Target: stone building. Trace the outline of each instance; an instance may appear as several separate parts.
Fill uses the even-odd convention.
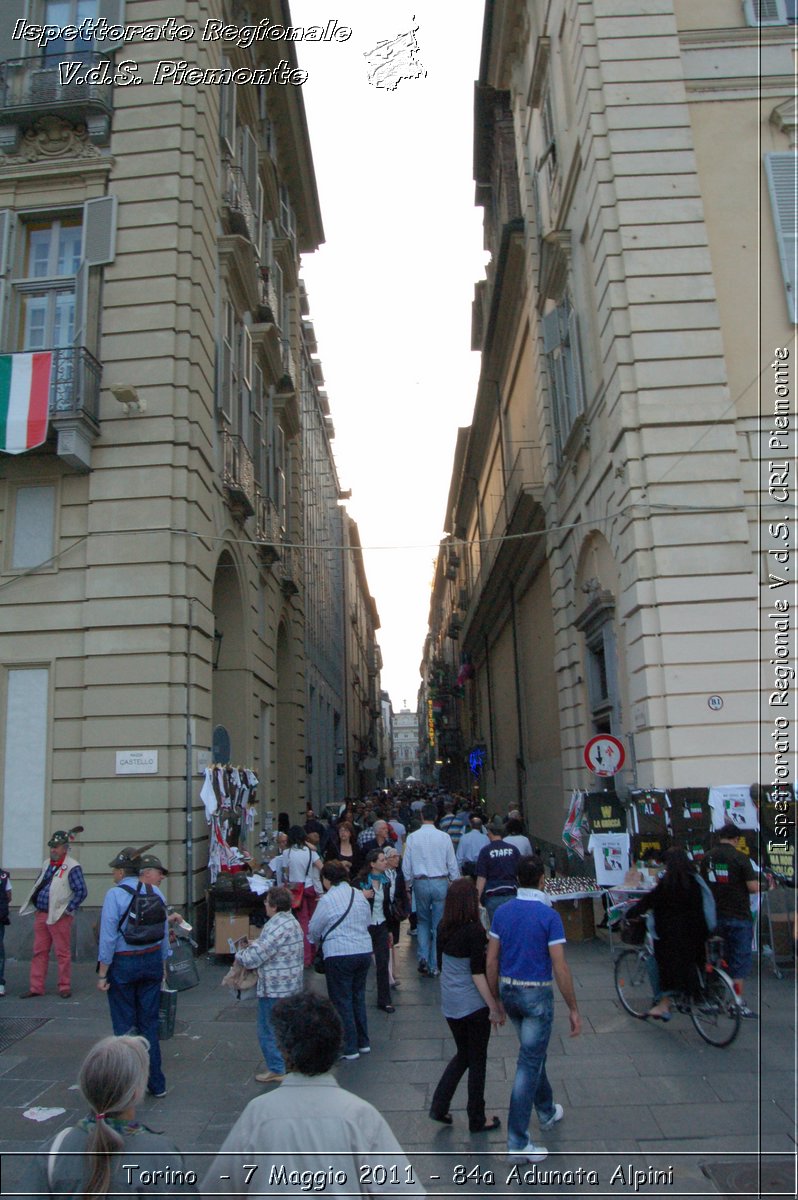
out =
[[[762,476],[773,455],[759,429],[776,429],[775,347],[791,359],[795,333],[795,197],[794,4],[725,0],[655,0],[634,6],[619,0],[487,0],[476,96],[474,172],[491,262],[474,295],[473,342],[483,359],[471,427],[457,443],[424,672],[444,667],[465,756],[484,745],[483,791],[493,809],[520,803],[535,837],[559,843],[569,791],[596,784],[583,761],[584,744],[597,732],[621,738],[628,757],[614,787],[747,784],[759,778],[759,661],[774,658],[772,639],[760,649],[760,613],[774,604],[766,585],[778,544],[769,528],[786,510]],[[786,433],[777,461],[795,444]]]
[[[265,40],[248,47],[199,35],[207,20],[286,22],[289,5],[272,0],[126,0],[4,0],[0,14],[0,292],[3,368],[18,391],[45,369],[45,426],[37,440],[36,421],[19,423],[32,448],[0,455],[0,744],[2,748],[2,859],[22,888],[40,862],[49,830],[83,824],[80,853],[95,906],[105,890],[110,849],[151,841],[170,868],[169,897],[177,905],[201,899],[209,848],[197,772],[216,757],[253,768],[260,779],[258,810],[299,814],[304,803],[306,740],[306,565],[298,548],[317,518],[302,511],[314,493],[304,486],[304,458],[327,419],[303,429],[303,379],[315,371],[303,341],[298,262],[324,239],[301,88],[280,83],[281,60],[296,69],[296,42]],[[86,19],[162,29],[154,41],[136,33],[131,41],[58,39],[46,45],[13,36],[17,19],[62,26]],[[199,74],[189,83],[153,82],[163,60],[180,60],[202,72],[240,71],[238,84]],[[343,714],[340,662],[332,672],[327,727]],[[86,72],[102,60],[117,64],[115,82]],[[168,39],[168,22],[189,33],[186,40]],[[327,581],[340,590],[340,563]],[[255,67],[263,82],[242,82]],[[309,718],[312,738],[323,716]]]

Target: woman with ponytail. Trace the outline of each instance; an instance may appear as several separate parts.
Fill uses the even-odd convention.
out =
[[[195,1193],[196,1174],[185,1166],[182,1157],[171,1140],[136,1120],[136,1108],[146,1093],[149,1065],[148,1043],[144,1037],[126,1035],[101,1039],[88,1053],[79,1073],[79,1088],[89,1112],[77,1125],[61,1131],[31,1162],[21,1182],[21,1190],[34,1196],[49,1197],[57,1195],[79,1197],[83,1200],[100,1200],[110,1193],[154,1194]],[[122,1170],[122,1162],[130,1163],[132,1154],[137,1155],[135,1170]],[[163,1172],[151,1183],[149,1172]]]

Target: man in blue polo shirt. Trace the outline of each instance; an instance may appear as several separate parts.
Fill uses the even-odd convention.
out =
[[[571,1037],[581,1032],[581,1018],[577,1007],[572,977],[565,959],[565,935],[561,919],[555,910],[541,901],[537,890],[544,873],[543,861],[537,856],[526,856],[518,863],[518,896],[502,905],[494,915],[488,942],[486,976],[492,994],[514,1025],[519,1036],[520,1046],[508,1117],[508,1150],[513,1161],[536,1163],[546,1158],[548,1152],[545,1147],[534,1144],[528,1130],[532,1107],[536,1110],[541,1130],[550,1129],[563,1118],[563,1106],[555,1103],[545,1067],[553,1019],[553,985],[555,981],[568,1008]]]

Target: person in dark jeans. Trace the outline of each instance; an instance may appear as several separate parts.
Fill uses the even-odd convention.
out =
[[[487,983],[485,971],[487,937],[479,918],[479,901],[473,878],[463,878],[452,883],[446,897],[443,916],[437,931],[438,966],[441,971],[441,998],[442,1010],[454,1037],[457,1052],[448,1064],[434,1092],[429,1113],[431,1119],[447,1124],[453,1124],[449,1107],[462,1075],[468,1072],[467,1112],[470,1132],[475,1133],[497,1129],[501,1123],[497,1116],[486,1120],[484,1094],[487,1054],[492,1023],[501,1024],[504,1018],[494,1001]]]
[[[386,870],[385,851],[376,847],[367,851],[365,865],[355,882],[354,886],[358,887],[369,902],[371,914],[369,929],[375,961],[377,990],[377,1007],[390,1015],[396,1010],[391,1002],[389,975],[390,949],[389,934],[390,900],[390,885]]]

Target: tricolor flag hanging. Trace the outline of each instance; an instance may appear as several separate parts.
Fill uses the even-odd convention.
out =
[[[42,445],[47,435],[49,398],[52,362],[52,352],[41,352],[0,355],[0,450],[10,454],[18,454]]]
[[[584,803],[584,793],[575,789],[572,794],[568,813],[562,835],[562,841],[569,851],[577,855],[580,859],[584,859],[584,848],[582,842],[583,829],[585,824]]]

